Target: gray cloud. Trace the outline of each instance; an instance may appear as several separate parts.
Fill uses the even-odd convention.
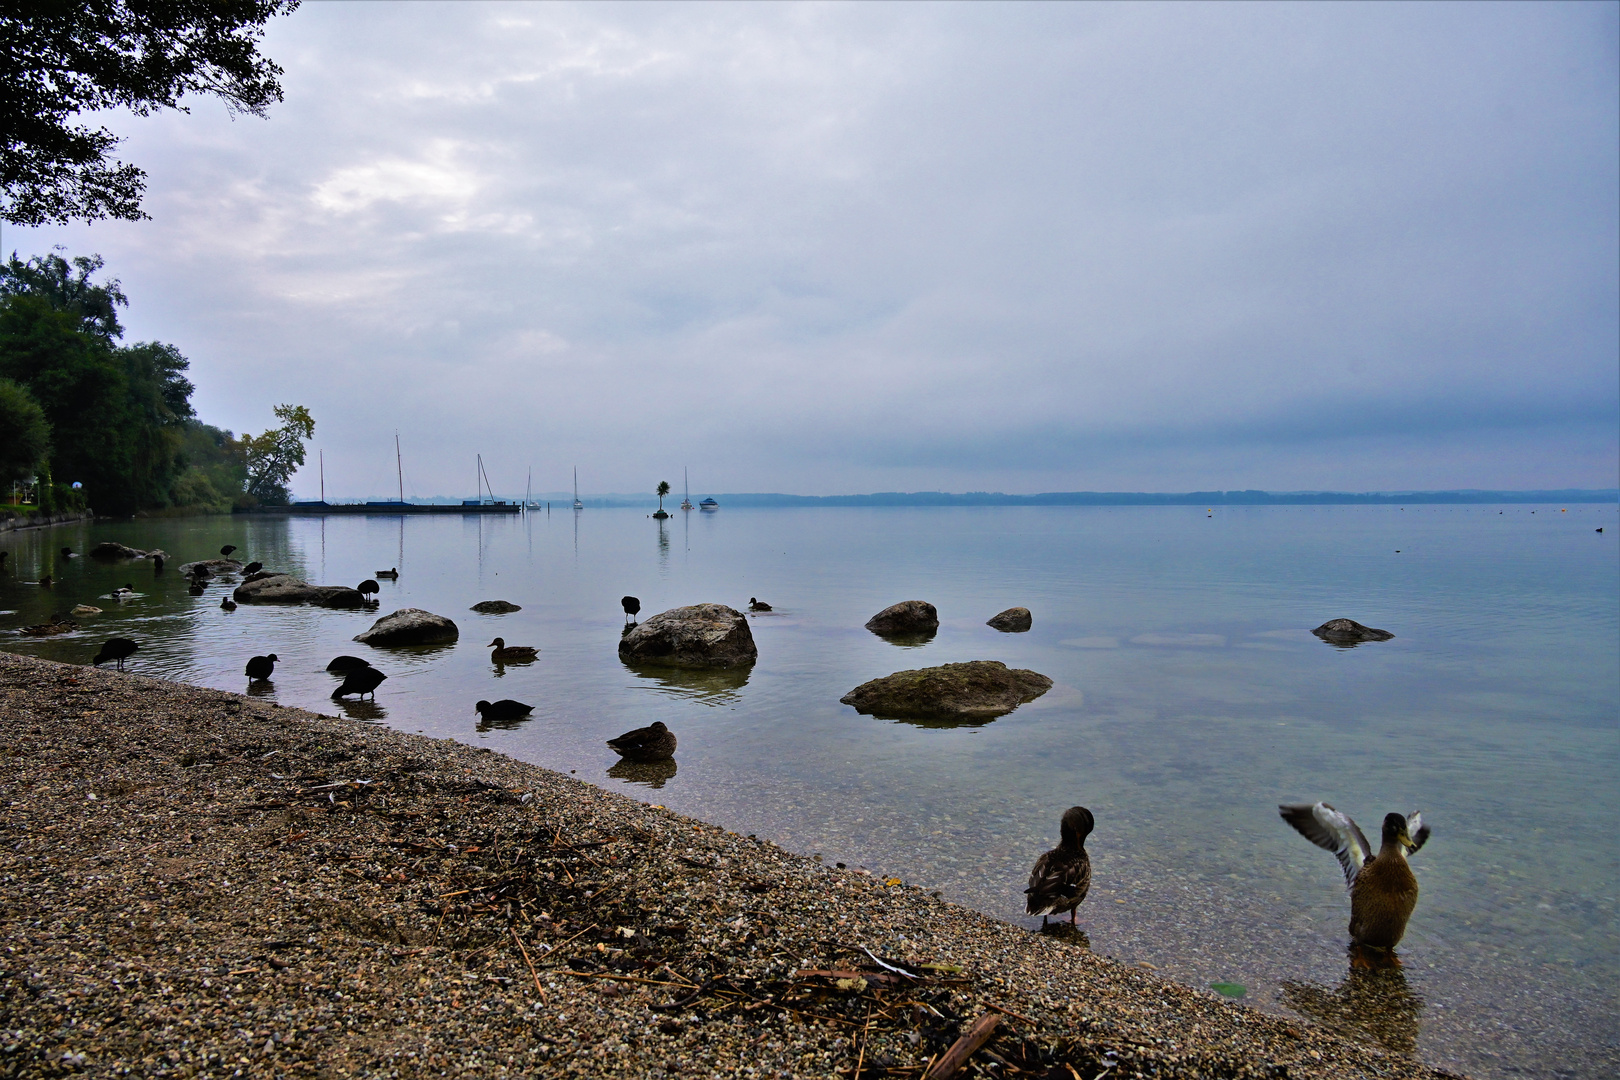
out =
[[[194,360],[202,414],[236,429],[263,427],[280,399],[312,406],[331,490],[358,494],[392,487],[392,431],[400,429],[417,491],[461,492],[475,451],[509,491],[532,463],[540,487],[561,488],[576,461],[593,490],[641,489],[689,464],[710,490],[996,489],[1609,486],[1620,482],[1620,179],[1613,5],[627,6],[310,5],[274,28],[266,48],[287,70],[288,101],[265,123],[197,114],[116,122],[152,176],[151,223],[6,233],[7,248],[101,250],[132,296],[131,335],[175,341]]]

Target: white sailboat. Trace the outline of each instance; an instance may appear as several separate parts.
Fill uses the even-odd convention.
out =
[[[579,499],[577,477],[577,466],[573,468],[574,492],[573,509],[577,511],[584,509],[584,503]]]
[[[684,490],[683,501],[679,507],[684,511],[689,511],[695,509],[695,507],[690,500],[689,493],[689,480],[687,476],[687,469],[683,466],[683,480]]]

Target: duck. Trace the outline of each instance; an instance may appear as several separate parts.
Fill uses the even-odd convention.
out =
[[[261,681],[268,681],[272,676],[275,662],[279,659],[276,654],[272,653],[266,656],[253,656],[248,662],[245,669],[245,673],[250,680]]]
[[[523,646],[506,646],[503,638],[497,636],[489,645],[493,650],[491,657],[494,662],[507,662],[532,660],[537,657],[539,650],[533,647]]]
[[[375,701],[375,688],[387,678],[386,674],[369,665],[350,670],[346,675],[341,685],[334,690],[330,698],[335,701],[352,694],[363,696],[370,693]]]
[[[237,606],[236,602],[228,595],[221,598],[220,608],[225,611],[232,611],[236,610]]]
[[[163,573],[165,560],[162,555],[156,555],[152,557],[152,562],[154,569],[154,575]]]
[[[52,587],[53,579],[52,575],[48,574],[44,574],[38,580],[38,584],[42,587],[47,589]]]
[[[749,610],[755,612],[771,612],[773,609],[770,604],[759,600],[751,596],[749,604]]]
[[[1384,951],[1392,950],[1401,940],[1418,898],[1419,886],[1406,857],[1422,847],[1431,833],[1420,812],[1407,815],[1388,813],[1383,820],[1380,849],[1375,855],[1355,821],[1323,801],[1312,804],[1279,805],[1281,818],[1316,845],[1334,853],[1341,866],[1351,900],[1350,936],[1355,946]]]
[[[379,570],[374,572],[374,578],[381,579],[397,580],[399,575],[397,567],[386,570]]]
[[[370,598],[371,596],[380,592],[380,585],[375,579],[366,579],[358,584],[357,590],[365,598]]]
[[[621,597],[621,605],[625,614],[627,623],[632,623],[636,621],[636,617],[641,609],[641,604],[638,597],[628,596]]]
[[[607,745],[626,760],[637,762],[648,762],[664,760],[672,757],[677,745],[676,736],[660,721],[649,726],[632,730],[607,741]]]
[[[116,662],[117,669],[122,671],[124,660],[139,649],[139,645],[131,639],[116,637],[107,640],[100,649],[91,664],[98,667],[102,662]]]
[[[256,561],[246,564],[242,569],[243,575],[250,575],[258,572],[263,569],[263,563]]]
[[[475,708],[485,722],[497,723],[522,719],[532,712],[533,706],[511,699],[503,699],[493,702],[481,700],[475,704]]]
[[[219,552],[222,557],[227,558],[237,549],[235,545],[227,544],[219,548]]]
[[[193,577],[188,586],[188,591],[190,595],[202,595],[205,591],[205,579]]]
[[[326,667],[326,671],[330,673],[346,673],[354,670],[372,666],[362,658],[346,655],[340,655],[332,660]]]
[[[1032,868],[1026,893],[1026,914],[1041,915],[1043,931],[1047,924],[1047,916],[1069,912],[1072,926],[1077,924],[1077,908],[1087,896],[1091,882],[1091,862],[1084,845],[1086,837],[1094,830],[1094,816],[1088,808],[1076,805],[1065,811],[1060,821],[1060,841],[1057,847],[1042,854]]]
[[[78,557],[69,546],[65,546],[60,549],[60,556],[67,559]]]
[[[125,601],[132,598],[135,594],[131,584],[127,582],[124,586],[114,589],[111,594],[114,599],[121,601]]]

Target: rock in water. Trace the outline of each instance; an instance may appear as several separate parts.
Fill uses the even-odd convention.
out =
[[[363,596],[356,590],[343,586],[324,586],[312,585],[286,574],[258,574],[250,577],[234,590],[233,597],[238,603],[263,604],[309,604],[331,608],[359,608],[363,606]]]
[[[624,633],[619,644],[619,656],[625,663],[690,668],[727,668],[750,665],[757,660],[757,649],[745,617],[735,609],[721,604],[700,604],[662,612],[632,627]]]
[[[137,559],[144,558],[147,554],[144,550],[136,549],[120,543],[111,541],[106,541],[97,545],[88,553],[92,558],[109,560],[118,559]]]
[[[454,643],[460,636],[454,621],[420,609],[405,608],[378,619],[370,629],[354,637],[355,641],[374,646],[397,646]]]
[[[1028,632],[1032,626],[1032,617],[1030,611],[1023,607],[1012,607],[998,614],[987,620],[987,625],[1002,632],[1015,633]]]
[[[1331,620],[1314,629],[1312,633],[1324,641],[1336,645],[1352,645],[1370,641],[1382,641],[1391,639],[1396,635],[1385,630],[1368,627],[1353,620],[1342,618]]]
[[[864,714],[897,719],[933,719],[950,720],[991,719],[1014,710],[1018,705],[1038,698],[1053,685],[1052,679],[1028,669],[1010,669],[999,661],[974,661],[898,672],[863,684],[839,699]]]
[[[190,562],[181,565],[179,569],[183,575],[191,576],[200,573],[206,576],[217,573],[228,573],[237,571],[241,569],[241,564],[233,560],[225,559],[210,559]]]
[[[482,601],[472,606],[470,610],[485,614],[503,614],[521,610],[521,606],[502,600]]]
[[[936,608],[929,602],[913,600],[895,604],[881,611],[866,622],[865,628],[880,635],[902,635],[934,633],[938,628],[939,622]]]

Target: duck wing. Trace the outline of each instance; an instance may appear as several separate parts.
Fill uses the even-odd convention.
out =
[[[1340,864],[1345,876],[1347,888],[1354,884],[1357,876],[1373,852],[1365,836],[1353,820],[1324,802],[1278,806],[1283,819],[1314,844],[1334,853]]]
[[[1058,848],[1047,852],[1039,857],[1033,868],[1025,891],[1027,896],[1026,914],[1049,914],[1057,910],[1067,910],[1083,901],[1089,890],[1091,875],[1090,859],[1083,850],[1076,852]]]
[[[1431,828],[1422,822],[1421,812],[1415,812],[1407,817],[1408,834],[1412,842],[1407,851],[1408,854],[1415,853],[1424,845],[1431,834]]]

